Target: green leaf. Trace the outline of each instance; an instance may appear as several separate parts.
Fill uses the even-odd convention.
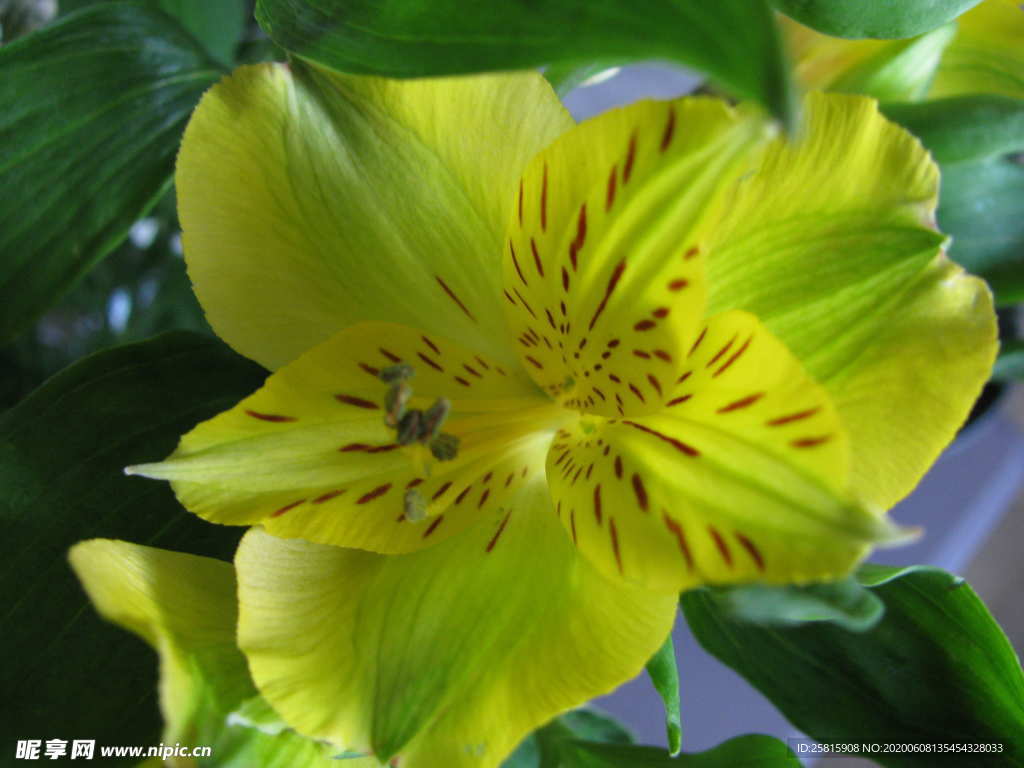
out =
[[[951,21],[979,3],[982,0],[872,0],[868,2],[861,0],[772,0],[773,5],[780,11],[805,25],[830,36],[846,38],[871,38],[892,39],[909,38],[935,29]]]
[[[674,758],[659,748],[627,745],[612,745],[587,742],[571,742],[563,748],[562,768],[799,768],[800,763],[787,746],[773,737],[761,735],[747,735],[734,738],[710,750],[698,753],[680,755]]]
[[[502,768],[558,768],[561,760],[561,745],[568,741],[581,740],[617,744],[632,744],[633,736],[623,725],[606,713],[592,706],[589,706],[566,713],[536,731],[523,741],[513,754],[502,763]]]
[[[139,640],[97,618],[68,566],[66,554],[70,545],[85,538],[106,537],[214,556],[231,557],[239,531],[206,524],[183,510],[166,484],[123,476],[122,467],[134,462],[160,459],[172,452],[181,433],[226,408],[261,385],[266,372],[230,351],[219,341],[195,334],[175,333],[90,356],[61,373],[0,418],[0,516],[5,534],[0,538],[0,626],[4,627],[0,648],[5,659],[17,660],[0,668],[0,688],[10,703],[0,724],[1,744],[43,733],[64,739],[86,738],[109,744],[158,743],[154,656]]]
[[[942,186],[937,216],[940,229],[952,235],[953,241],[949,256],[968,270],[986,279],[994,291],[998,306],[1007,306],[1024,301],[1024,218],[1021,214],[1020,200],[1024,200],[1024,165],[1019,158],[994,158],[982,162],[946,164],[942,166]]]
[[[994,367],[992,378],[1003,381],[1024,381],[1024,340],[1003,341],[999,356]]]
[[[812,623],[790,628],[768,628],[735,621],[724,615],[708,592],[696,591],[685,594],[681,601],[688,623],[702,646],[740,674],[767,696],[796,727],[820,742],[927,744],[1003,744],[1000,755],[957,755],[968,765],[1024,766],[1024,675],[1011,645],[976,594],[962,579],[934,568],[920,567],[905,569],[865,568],[860,578],[886,605],[885,617],[871,630],[857,635],[831,623]],[[935,754],[897,752],[872,755],[872,759],[892,768],[935,766]]]
[[[852,576],[841,581],[797,586],[748,585],[709,590],[709,595],[718,609],[733,620],[772,625],[789,625],[818,621],[832,622],[851,631],[862,632],[877,624],[884,614],[884,606],[877,596],[865,588]]]
[[[185,123],[201,93],[221,75],[192,38],[172,19],[155,9],[125,2],[92,6],[0,49],[0,146],[4,146],[0,172],[0,250],[0,342],[26,326],[123,240],[133,222],[158,200],[171,182],[175,155]]]
[[[673,639],[670,633],[663,645],[647,664],[646,669],[656,690],[662,699],[665,711],[667,738],[670,753],[674,756],[680,752],[682,735],[680,703],[679,676]]]
[[[244,33],[248,3],[244,0],[159,0],[159,7],[167,13],[177,18],[194,37],[201,42],[212,57],[223,64],[230,65],[235,59],[235,53]]]
[[[257,19],[273,40],[301,57],[341,71],[402,77],[456,74],[488,70],[519,69],[543,65],[585,65],[593,62],[656,59],[676,61],[704,72],[737,97],[759,101],[788,124],[793,118],[792,87],[772,15],[766,0],[716,0],[712,2],[649,0],[641,8],[623,0],[520,0],[484,3],[470,0],[258,0]]]
[[[901,124],[917,136],[940,163],[953,163],[985,160],[1024,149],[1024,100],[991,94],[976,94],[915,103],[892,103],[880,105],[882,112],[890,119]]]

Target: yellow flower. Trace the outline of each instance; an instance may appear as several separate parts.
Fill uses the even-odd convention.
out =
[[[212,522],[252,526],[238,552],[239,644],[261,693],[298,732],[409,766],[496,766],[530,729],[636,675],[671,630],[678,591],[706,583],[801,582],[842,577],[875,545],[902,537],[883,511],[909,491],[963,421],[992,364],[997,338],[988,290],[942,256],[943,237],[930,227],[939,175],[921,146],[862,97],[812,96],[800,143],[774,138],[759,115],[709,99],[643,102],[576,126],[536,73],[401,82],[345,77],[295,63],[244,68],[206,95],[187,129],[176,178],[189,271],[212,325],[231,346],[275,371],[257,393],[187,434],[167,462],[130,468],[133,473],[170,480],[183,505]]]

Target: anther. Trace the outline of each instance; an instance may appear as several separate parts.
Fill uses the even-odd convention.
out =
[[[423,520],[426,516],[427,503],[416,488],[406,490],[404,497],[404,518],[410,522],[418,522]]]
[[[440,398],[424,412],[421,430],[420,438],[422,442],[429,442],[436,438],[440,433],[440,429],[450,412],[451,408],[451,404],[449,400],[445,398]]]
[[[411,365],[404,363],[399,363],[379,370],[378,377],[383,381],[390,384],[402,382],[412,378],[415,374],[415,370]]]
[[[459,438],[448,433],[441,433],[432,440],[429,445],[432,456],[439,461],[446,461],[454,459],[457,455],[460,442]]]
[[[408,445],[419,440],[422,430],[422,419],[423,415],[422,411],[416,410],[411,410],[404,414],[398,424],[396,441],[401,445]]]

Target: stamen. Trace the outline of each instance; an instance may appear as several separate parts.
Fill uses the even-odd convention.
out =
[[[409,445],[419,440],[422,433],[422,428],[423,412],[419,410],[411,410],[404,415],[398,425],[397,432],[397,442],[401,445]]]
[[[413,393],[411,388],[403,381],[399,381],[391,385],[388,391],[385,400],[385,424],[390,427],[394,428],[398,426],[406,412],[406,406]]]
[[[441,433],[434,438],[430,443],[429,447],[433,457],[439,461],[446,461],[454,459],[457,455],[460,442],[459,437],[446,433]]]
[[[402,382],[412,378],[415,374],[415,370],[411,365],[404,363],[398,363],[398,364],[386,367],[379,371],[378,376],[382,381],[391,384]]]
[[[413,488],[406,491],[404,497],[404,518],[410,522],[419,522],[426,518],[427,503],[417,489]]]
[[[424,412],[420,438],[421,442],[430,442],[440,434],[440,429],[450,412],[451,408],[451,404],[448,399],[443,397],[438,399]]]

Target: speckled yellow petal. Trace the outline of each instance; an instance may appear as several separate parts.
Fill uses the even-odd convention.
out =
[[[419,548],[460,530],[481,514],[501,506],[503,497],[525,482],[524,471],[532,456],[543,455],[558,411],[517,366],[508,368],[440,337],[397,325],[366,323],[348,328],[272,375],[258,392],[184,436],[176,452],[164,462],[129,468],[130,473],[170,480],[184,507],[213,522],[240,525],[264,524],[276,535],[385,552],[402,552]],[[381,369],[401,362],[409,363],[416,373],[407,383],[412,390],[411,409],[427,409],[441,397],[451,401],[452,412],[441,428],[462,441],[454,460],[437,461],[424,444],[399,445],[394,428],[385,425],[385,399],[390,386],[378,378]],[[422,503],[424,519],[412,522],[406,516],[406,495],[415,494]]]
[[[825,391],[808,377],[797,360],[750,314],[734,311],[710,318],[685,357],[682,374],[659,393],[657,413],[609,420],[595,416],[559,432],[548,457],[548,477],[558,516],[579,548],[606,574],[655,589],[676,591],[700,585],[744,582],[795,583],[836,578],[847,573],[874,543],[900,537],[897,528],[872,510],[861,507],[845,493],[848,445],[845,430]]]
[[[432,548],[408,555],[386,556],[275,538],[257,528],[247,533],[237,556],[240,588],[239,640],[260,690],[290,724],[308,735],[373,750],[382,760],[394,756],[406,768],[495,768],[527,733],[561,712],[608,691],[640,672],[671,630],[677,595],[651,593],[603,578],[576,553],[553,516],[543,482],[523,490],[501,510],[491,510],[476,526]]]
[[[995,93],[1024,99],[1024,9],[1017,0],[985,0],[957,19],[958,35],[944,55],[929,96],[934,98],[975,93]]]
[[[176,180],[186,262],[198,297],[215,331],[238,351],[274,370],[350,324],[365,321],[395,321],[438,332],[509,363],[515,356],[504,340],[500,307],[502,237],[513,207],[510,192],[531,157],[573,123],[546,82],[537,72],[404,81],[340,75],[296,61],[286,65],[270,63],[241,68],[206,94],[188,125],[178,161]]]
[[[755,314],[799,359],[808,373],[826,388],[851,439],[851,490],[864,501],[887,509],[908,492],[955,434],[987,376],[995,351],[995,320],[985,286],[946,263],[940,251],[944,237],[933,229],[939,170],[915,138],[880,115],[873,100],[857,96],[812,94],[804,105],[807,122],[796,144],[774,143],[754,172],[740,182],[726,217],[712,239],[707,262],[711,312],[742,308]]]
[[[706,300],[703,247],[706,228],[721,215],[722,194],[768,136],[764,120],[749,112],[733,110],[719,100],[690,98],[669,102],[643,102],[608,112],[576,127],[535,158],[520,181],[505,248],[504,287],[506,313],[525,368],[546,391],[569,407],[607,415],[619,414],[621,398],[630,396],[625,385],[614,380],[630,369],[647,389],[649,377],[672,380],[703,316]]]

